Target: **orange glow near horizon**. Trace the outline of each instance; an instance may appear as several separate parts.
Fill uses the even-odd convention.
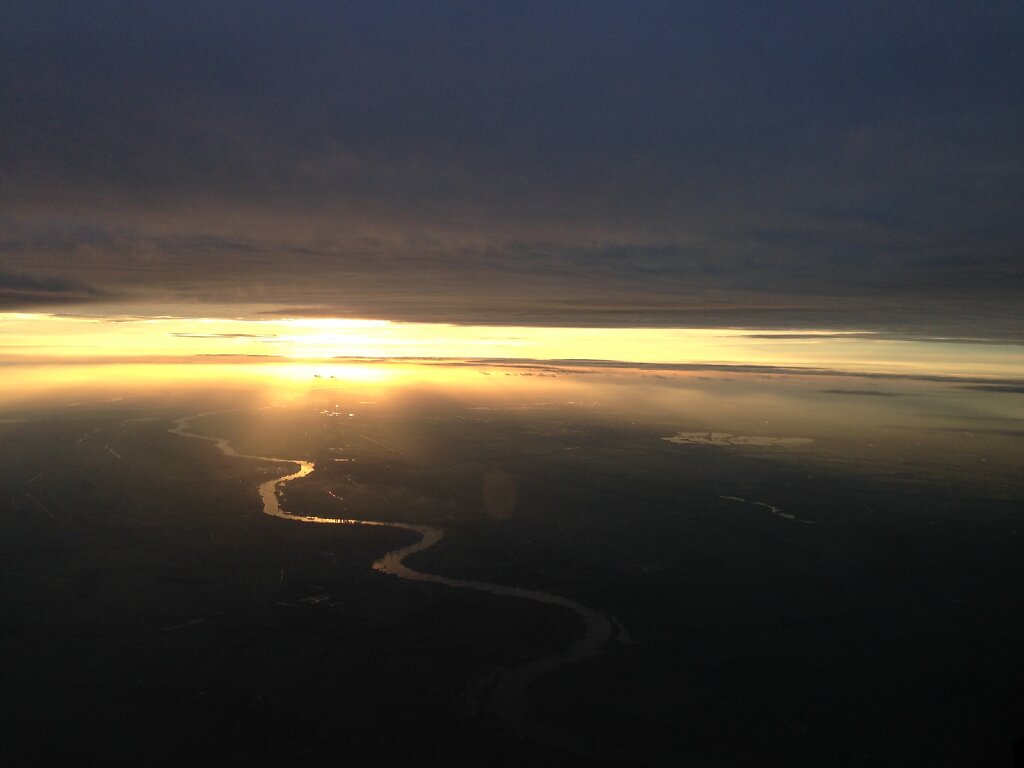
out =
[[[833,369],[853,372],[922,375],[1024,378],[1024,355],[1019,345],[885,339],[869,333],[826,330],[793,332],[739,329],[630,328],[563,328],[480,326],[404,323],[376,320],[334,318],[187,317],[183,311],[195,306],[160,315],[131,314],[125,306],[88,316],[41,313],[0,313],[0,361],[7,363],[59,364],[63,363],[178,362],[213,364],[228,362],[264,362],[322,364],[340,358],[367,358],[383,360],[434,359],[598,360],[652,364],[742,365]],[[363,365],[361,376],[381,380],[388,375]]]

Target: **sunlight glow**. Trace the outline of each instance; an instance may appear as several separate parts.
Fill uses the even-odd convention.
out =
[[[254,309],[248,315],[188,317],[189,306],[150,308],[112,305],[88,315],[29,313],[0,313],[0,363],[75,363],[156,362],[170,363],[287,362],[321,363],[339,359],[366,358],[371,360],[436,359],[600,360],[656,364],[804,367],[891,374],[1024,377],[1024,351],[1018,345],[968,343],[964,340],[920,340],[884,338],[867,332],[819,330],[793,332],[740,329],[507,327],[393,322],[385,320],[341,318],[264,318]],[[380,380],[389,376],[365,365],[351,376]]]

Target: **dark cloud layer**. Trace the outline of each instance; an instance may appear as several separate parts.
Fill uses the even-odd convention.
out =
[[[333,313],[461,321],[703,325],[728,316],[761,326],[815,326],[836,318],[849,327],[906,326],[925,332],[939,319],[959,335],[1020,334],[1019,294],[1024,288],[1024,77],[1024,10],[1019,4],[849,3],[418,3],[53,3],[9,1],[0,10],[0,267],[46,279],[63,273],[140,298],[266,302]]]
[[[111,298],[108,294],[79,280],[68,279],[59,277],[37,277],[30,274],[0,270],[0,310],[13,310],[40,305],[67,304],[75,304]]]

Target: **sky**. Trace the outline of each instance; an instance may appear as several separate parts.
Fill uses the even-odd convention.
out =
[[[811,329],[855,330],[889,335],[1024,340],[1024,24],[1024,5],[1011,2],[464,2],[56,2],[5,0],[0,12],[0,311],[266,319],[351,318],[472,326]]]

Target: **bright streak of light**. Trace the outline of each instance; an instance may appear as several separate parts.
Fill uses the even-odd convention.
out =
[[[89,316],[35,313],[0,313],[0,361],[48,363],[73,362],[179,362],[282,361],[320,363],[340,358],[422,358],[465,359],[606,360],[634,362],[826,368],[860,372],[1024,378],[1024,351],[1020,346],[888,339],[861,332],[821,330],[798,332],[733,329],[633,328],[565,328],[466,326],[342,318],[187,317],[186,307],[146,314],[141,307],[113,307],[105,314],[94,308]]]

